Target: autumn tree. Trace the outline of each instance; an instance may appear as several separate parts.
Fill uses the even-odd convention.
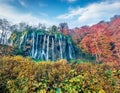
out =
[[[114,45],[113,54],[115,57],[117,62],[120,64],[120,26],[117,26],[119,27],[115,30],[113,36],[112,34],[112,38],[114,39]]]
[[[67,35],[69,30],[68,25],[67,23],[60,23],[58,29],[59,27],[59,31],[63,33],[65,35]]]
[[[84,37],[79,45],[83,51],[83,52],[88,53],[96,57],[96,62],[100,62],[105,61],[105,62],[110,61],[111,58],[112,60],[112,53],[110,49],[111,49],[110,42],[112,42],[112,39],[101,32],[100,31],[92,34],[89,34]]]

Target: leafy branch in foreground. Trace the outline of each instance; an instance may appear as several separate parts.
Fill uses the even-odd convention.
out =
[[[91,93],[91,92],[98,93],[114,93],[112,92],[118,93],[120,92],[120,88],[119,84],[120,80],[120,72],[119,67],[116,67],[110,66],[104,63],[105,64],[97,64],[87,63],[75,64],[67,63],[67,61],[65,60],[61,60],[54,62],[56,63],[52,62],[48,61],[48,62],[43,61],[41,62],[34,62],[29,58],[24,58],[20,56],[15,56],[13,57],[9,56],[7,57],[3,57],[0,61],[0,92],[5,93],[9,92],[11,93],[15,93],[19,92],[24,93],[53,93],[57,92],[66,93]]]

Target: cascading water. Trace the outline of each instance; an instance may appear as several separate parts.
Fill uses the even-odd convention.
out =
[[[49,35],[47,38],[47,48],[46,59],[47,61],[49,58]]]
[[[60,58],[63,59],[63,55],[62,50],[61,40],[59,38],[59,42],[60,52]]]
[[[32,55],[31,55],[34,59],[34,47],[35,37],[35,33],[33,31],[32,36]]]
[[[45,59],[46,54],[45,53],[45,47],[46,35],[44,35],[44,37],[43,44],[41,57],[43,57],[40,59]]]
[[[37,35],[36,46],[36,48],[34,58],[37,58],[38,50],[38,33]]]
[[[13,40],[12,40],[7,44],[10,46],[14,45],[13,44]],[[19,48],[20,48],[20,47],[19,46]]]
[[[25,35],[24,33],[20,38],[20,41],[19,48],[21,48],[21,43],[22,45]]]
[[[26,55],[30,56],[35,59],[46,60],[52,60],[54,61],[58,59],[74,59],[75,57],[74,47],[70,38],[70,37],[64,35],[60,33],[52,34],[50,34],[46,32],[42,32],[42,33],[39,31],[28,31],[27,33],[22,35],[20,40],[19,47],[19,48],[23,49]],[[26,49],[23,48],[28,48]]]
[[[72,54],[71,45],[69,45],[69,58],[72,59]]]
[[[54,62],[54,39],[52,37],[52,59]]]

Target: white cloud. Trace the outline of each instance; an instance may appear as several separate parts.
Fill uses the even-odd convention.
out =
[[[20,5],[24,7],[27,7],[27,5],[23,0],[19,0]]]
[[[35,16],[31,13],[30,12],[25,14],[26,13],[21,13],[17,10],[16,9],[14,6],[9,5],[8,1],[16,1],[14,0],[0,0],[0,18],[6,18],[10,21],[16,23],[22,22],[26,22],[30,24],[35,24],[35,25],[39,23],[39,22],[48,26],[53,25],[53,24],[57,25],[61,22],[67,22],[71,28],[77,26],[79,27],[85,25],[91,25],[96,23],[102,20],[107,20],[105,21],[109,20],[109,18],[113,17],[115,15],[120,15],[120,0],[102,0],[105,2],[97,3],[93,3],[85,7],[69,8],[68,13],[57,16],[56,19],[51,17],[50,17],[44,13],[42,13],[40,12],[38,16]],[[66,1],[77,1],[75,0],[63,0]],[[47,6],[45,5],[39,5],[42,7]],[[21,4],[23,7],[24,5],[23,3],[23,6],[21,2]],[[24,0],[19,0],[22,1]]]
[[[109,20],[109,18],[115,15],[120,15],[120,0],[113,1],[109,2],[109,0],[99,3],[94,3],[87,6],[83,8],[79,7],[75,9],[70,9],[68,13],[61,15],[57,16],[57,19],[62,20],[71,20],[71,22],[73,23],[69,23],[71,25],[72,24],[72,26],[74,25],[75,27],[78,23],[79,26],[86,25],[91,25],[102,20]],[[73,19],[77,18],[76,19],[76,20]],[[73,24],[74,22],[76,24]]]
[[[70,19],[74,17],[79,15],[79,16],[84,12],[88,10],[85,8],[81,8],[79,7],[75,9],[68,9],[70,10],[69,13],[64,14],[56,17],[59,19]]]
[[[5,18],[14,23],[25,22],[32,25],[37,25],[39,23],[45,24],[47,26],[53,25],[54,23],[54,22],[48,19],[42,19],[42,17],[39,18],[33,15],[31,14],[33,13],[25,13],[27,14],[23,13],[25,14],[18,12],[20,11],[16,10],[17,9],[13,6],[10,6],[10,5],[1,1],[0,4],[0,18]]]

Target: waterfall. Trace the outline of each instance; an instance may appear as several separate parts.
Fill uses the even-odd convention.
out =
[[[23,42],[25,35],[25,34],[21,36],[20,39],[20,43],[19,47],[20,49]]]
[[[38,50],[38,33],[37,35],[36,44],[36,48],[34,58],[37,58]]]
[[[69,45],[69,58],[72,59],[73,58],[72,55],[71,45]]]
[[[43,57],[45,57],[45,47],[46,35],[44,35],[43,45],[42,50],[41,58],[44,59]]]
[[[62,60],[63,56],[62,51],[62,47],[61,40],[59,38],[59,42],[60,52],[60,57]]]
[[[57,34],[55,34],[55,39],[57,39]]]
[[[67,45],[65,44],[67,44],[65,36],[62,41],[64,42],[62,42],[63,54],[63,58],[66,59],[67,59],[67,52],[66,47]],[[65,51],[65,52],[64,53],[64,51]]]
[[[25,34],[23,40],[26,40],[27,42],[27,34]],[[26,49],[26,42],[24,42],[24,49]]]
[[[71,59],[75,58],[76,54],[74,50],[74,43],[73,45],[71,40],[70,37],[64,36],[63,34],[57,33],[54,34],[50,34],[46,32],[40,33],[42,32],[36,31],[37,32],[33,31],[34,32],[30,31],[26,33],[24,32],[20,38],[19,37],[17,41],[21,41],[20,42],[18,47],[22,49],[23,50],[25,50],[22,52],[25,52],[25,55],[30,56],[35,59],[46,60],[50,60],[54,61],[56,60],[65,58],[66,59]],[[12,41],[11,42],[12,44]]]
[[[71,44],[72,54],[72,59],[75,59],[76,57],[74,48]]]
[[[54,39],[52,37],[52,60],[54,61],[55,60],[54,55]]]
[[[34,41],[35,43],[34,36],[35,38],[34,33],[33,31],[32,36],[32,45],[33,43],[32,48],[32,56],[34,59]]]
[[[47,41],[47,51],[46,60],[50,59],[49,58],[49,36],[48,34]]]
[[[40,34],[38,42],[38,50],[37,48],[38,54],[37,53],[38,59],[41,59],[42,57],[42,48],[41,44],[42,46],[41,39],[42,41],[42,36]]]
[[[10,40],[10,43],[7,45],[12,46],[13,45],[13,40]],[[19,45],[20,46],[20,45]],[[20,48],[20,47],[19,47]]]

